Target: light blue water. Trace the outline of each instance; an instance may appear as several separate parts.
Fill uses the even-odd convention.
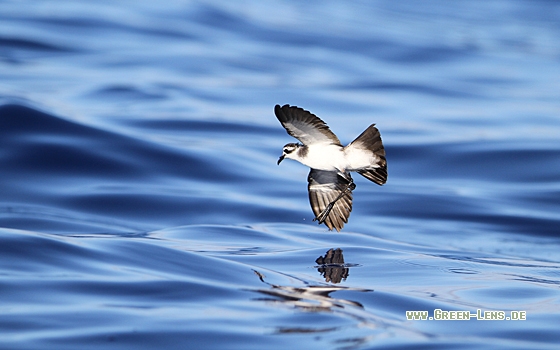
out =
[[[149,1],[0,1],[0,349],[145,349],[428,348],[555,349],[560,341],[560,96],[560,4],[548,1],[495,1],[480,2],[300,1],[169,1],[162,5]],[[292,141],[273,115],[273,105],[287,103],[308,109],[326,121],[344,144],[352,140],[373,122],[379,127],[387,153],[389,180],[383,188],[357,177],[352,216],[340,234],[314,224],[306,189],[307,168],[289,160],[275,166],[283,145]],[[526,311],[524,321],[407,321],[406,311],[428,311],[432,317],[435,309],[473,312]]]

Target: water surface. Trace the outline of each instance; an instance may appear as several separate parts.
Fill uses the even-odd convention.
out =
[[[493,1],[477,4],[470,2],[335,2],[171,1],[162,6],[151,2],[30,1],[28,7],[8,0],[0,3],[0,340],[0,348],[17,349],[290,348],[454,348],[555,349],[560,341],[556,325],[560,322],[560,98],[560,6],[552,1]],[[389,180],[383,188],[357,177],[352,216],[340,234],[314,224],[306,193],[307,168],[291,161],[275,166],[283,145],[292,141],[272,114],[275,103],[302,106],[324,119],[344,144],[351,141],[373,122],[380,129],[387,153]],[[472,312],[525,311],[527,320],[469,321],[406,320],[406,311],[428,311],[432,317],[435,310]]]

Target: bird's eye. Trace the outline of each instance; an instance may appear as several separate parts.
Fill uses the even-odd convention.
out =
[[[295,147],[288,147],[284,148],[284,153],[289,154],[293,152],[294,150],[295,152]]]

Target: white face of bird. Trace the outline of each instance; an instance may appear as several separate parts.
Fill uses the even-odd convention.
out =
[[[288,143],[290,144],[286,144],[283,148],[283,153],[278,160],[277,164],[279,165],[284,159],[284,158],[288,158],[295,159],[294,156],[295,156],[295,152],[299,147],[299,145],[295,143]]]

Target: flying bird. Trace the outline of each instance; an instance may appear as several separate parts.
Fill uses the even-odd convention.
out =
[[[310,204],[315,216],[314,220],[320,224],[324,223],[330,230],[335,229],[339,232],[347,222],[352,210],[352,192],[356,186],[350,174],[353,170],[367,179],[379,185],[385,184],[387,179],[387,166],[384,147],[378,130],[373,123],[353,141],[346,146],[342,146],[338,138],[320,118],[304,109],[286,104],[285,106],[276,105],[274,111],[276,116],[289,135],[299,140],[301,143],[288,143],[283,148],[283,152],[278,161],[278,165],[286,158],[295,160],[311,168],[308,178],[308,191]]]

